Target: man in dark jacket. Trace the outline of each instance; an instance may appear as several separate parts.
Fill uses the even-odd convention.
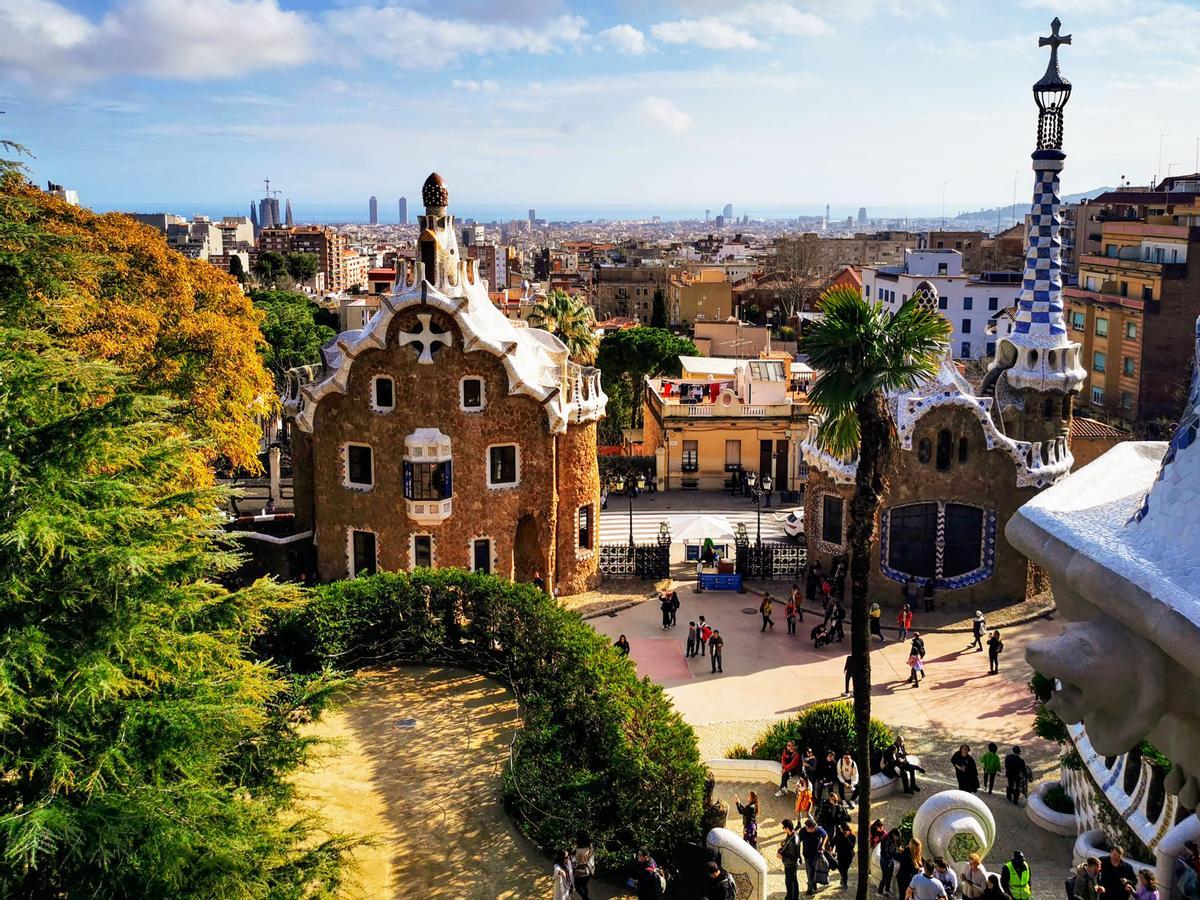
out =
[[[705,894],[705,900],[736,900],[737,894],[736,884],[732,876],[728,873],[723,871],[716,862],[711,861],[707,864],[708,878]]]
[[[827,789],[831,794],[837,781],[836,764],[836,756],[830,749],[818,763],[816,769],[816,779],[813,787],[814,795],[814,803],[819,803]]]
[[[785,836],[777,852],[783,864],[785,885],[785,900],[799,900],[798,866],[801,855],[801,849],[799,837],[795,830],[793,822],[789,819],[784,819],[781,823],[785,832]]]
[[[635,887],[638,900],[658,900],[663,897],[663,891],[658,872],[658,866],[646,849],[642,848],[637,851],[636,873],[630,886]]]
[[[1106,900],[1122,900],[1127,896],[1126,885],[1132,886],[1136,889],[1138,885],[1133,867],[1123,859],[1123,848],[1119,846],[1113,846],[1108,856],[1102,858],[1100,862],[1099,883],[1104,889],[1104,893]]]
[[[1021,754],[1019,746],[1013,746],[1010,753],[1004,758],[1004,766],[1006,778],[1006,798],[1014,804],[1019,805],[1020,794],[1027,789],[1029,770]]]

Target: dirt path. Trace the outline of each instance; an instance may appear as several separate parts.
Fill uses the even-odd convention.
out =
[[[350,833],[373,836],[376,844],[356,852],[358,883],[345,896],[368,898],[428,898],[434,900],[545,898],[551,893],[548,863],[516,832],[499,804],[500,779],[512,734],[519,725],[515,700],[505,688],[482,676],[456,669],[416,667],[364,673],[344,704],[314,727],[314,733],[335,742],[298,779],[301,790],[323,813],[334,828]]]

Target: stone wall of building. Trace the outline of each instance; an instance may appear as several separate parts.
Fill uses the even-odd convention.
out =
[[[509,379],[499,359],[485,351],[463,353],[462,336],[450,316],[434,311],[430,319],[434,330],[446,332],[452,343],[437,348],[431,365],[418,365],[416,346],[398,346],[398,334],[421,331],[417,313],[428,314],[432,308],[416,306],[396,316],[390,327],[384,349],[362,352],[351,367],[346,392],[326,394],[316,411],[313,431],[298,442],[311,441],[311,477],[319,577],[324,581],[348,576],[348,534],[351,528],[376,532],[379,568],[399,571],[412,566],[412,535],[429,534],[433,539],[434,566],[472,567],[471,541],[490,537],[493,549],[492,572],[505,577],[530,578],[536,569],[551,583],[556,554],[556,480],[555,437],[549,433],[546,413],[538,402],[524,395],[509,395]],[[403,492],[404,438],[420,428],[438,429],[451,439],[453,466],[453,513],[438,524],[419,524],[409,519]],[[487,483],[488,447],[513,443],[519,445],[519,483],[516,487],[490,488]],[[366,491],[345,486],[343,446],[348,442],[369,444],[373,448],[374,486]],[[571,489],[573,501],[590,493],[598,507],[594,425],[589,425],[591,456],[585,460],[573,451],[573,469],[564,472],[581,483]],[[395,379],[395,408],[389,412],[374,412],[371,406],[372,378],[380,374]],[[464,377],[483,379],[486,405],[477,413],[462,410],[460,384]],[[296,465],[298,484],[306,478],[303,449]],[[298,509],[305,490],[297,487]]]
[[[557,447],[558,486],[557,553],[554,582],[563,594],[573,594],[594,588],[599,582],[599,477],[597,462],[597,427],[593,424],[568,427],[566,432],[558,436]],[[588,509],[589,523],[588,547],[580,546],[580,510]]]
[[[992,574],[977,583],[954,589],[938,589],[937,602],[972,607],[984,600],[1020,601],[1025,597],[1028,560],[1008,543],[1002,530],[1017,508],[1036,493],[1036,489],[1016,487],[1016,464],[1003,449],[987,449],[983,430],[973,414],[960,406],[935,408],[921,419],[914,432],[912,451],[899,450],[889,478],[884,510],[915,503],[942,501],[981,507],[996,514],[988,533],[994,535]],[[835,556],[849,551],[846,535],[853,484],[837,484],[817,466],[810,467],[805,500],[805,517],[810,559],[828,570]],[[884,574],[881,568],[881,550],[887,537],[877,531],[878,537],[872,547],[871,598],[894,610],[901,599],[903,583]],[[823,495],[834,492],[845,499],[842,545],[828,544],[821,539]],[[949,468],[941,472],[937,467],[936,452],[938,433],[944,429],[951,433],[953,452]],[[930,441],[929,462],[921,462],[919,449],[922,439]],[[966,462],[959,462],[960,441],[966,437]]]

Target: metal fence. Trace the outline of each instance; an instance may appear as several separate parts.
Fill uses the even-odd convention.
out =
[[[737,572],[747,579],[764,580],[788,580],[798,583],[804,577],[807,560],[807,552],[805,546],[788,542],[765,542],[757,544],[748,542],[738,542],[736,550],[736,564]]]
[[[670,539],[655,544],[643,545],[600,545],[600,574],[606,577],[648,579],[658,579],[668,577],[670,570]]]

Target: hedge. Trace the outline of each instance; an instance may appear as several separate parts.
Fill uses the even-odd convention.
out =
[[[795,740],[800,750],[811,747],[819,759],[830,749],[840,756],[845,751],[854,752],[856,736],[854,725],[853,704],[843,701],[833,701],[814,704],[806,708],[794,717],[778,722],[761,735],[748,752],[751,759],[778,760],[788,740]],[[895,740],[892,731],[880,720],[871,718],[870,741],[873,759],[878,759]]]
[[[645,845],[667,856],[681,840],[699,840],[705,770],[701,764],[695,734],[674,709],[658,685],[638,677],[633,662],[617,653],[607,640],[543,592],[531,586],[453,569],[378,574],[316,587],[308,604],[279,614],[264,641],[263,652],[300,673],[331,667],[346,671],[383,664],[428,663],[460,666],[491,676],[510,687],[519,701],[523,725],[514,741],[511,763],[503,780],[503,802],[519,828],[547,854],[573,845],[577,829],[591,834],[601,863],[626,862],[635,847]]]

